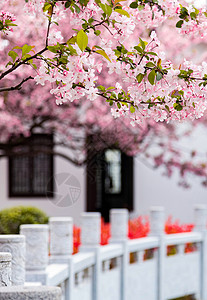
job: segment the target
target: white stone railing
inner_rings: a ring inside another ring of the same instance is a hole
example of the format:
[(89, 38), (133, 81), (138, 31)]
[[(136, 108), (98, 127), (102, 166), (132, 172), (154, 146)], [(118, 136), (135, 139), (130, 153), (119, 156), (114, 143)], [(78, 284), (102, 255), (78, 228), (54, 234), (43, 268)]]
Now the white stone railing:
[[(62, 290), (62, 300), (129, 300), (133, 299), (142, 300), (167, 300), (188, 295), (194, 295), (195, 299), (207, 300), (207, 232), (206, 228), (207, 218), (207, 208), (199, 205), (195, 210), (195, 230), (191, 233), (185, 233), (165, 235), (164, 230), (164, 209), (157, 207), (152, 208), (150, 215), (151, 232), (149, 237), (129, 241), (127, 237), (128, 219), (128, 211), (124, 209), (115, 209), (110, 211), (111, 236), (109, 245), (100, 246), (100, 213), (82, 213), (82, 243), (79, 254), (72, 255), (72, 233), (73, 223), (71, 218), (51, 218), (49, 224), (49, 231), (47, 225), (21, 225), (21, 235), (9, 236), (0, 236), (0, 262), (0, 285), (5, 287), (0, 287), (0, 299), (13, 299), (11, 298), (1, 298), (1, 292), (20, 293), (19, 299), (23, 299), (21, 292), (28, 288), (30, 293), (45, 293), (44, 287), (34, 285), (59, 286)], [(194, 252), (185, 253), (185, 246), (188, 242), (196, 245)], [(52, 293), (49, 299), (60, 299), (59, 290), (51, 290), (47, 291)], [(173, 246), (176, 251), (174, 255), (167, 256), (167, 246)], [(24, 243), (24, 235), (26, 239), (26, 256), (24, 256), (24, 246), (20, 247), (18, 243)], [(50, 256), (48, 256), (48, 234), (50, 230)], [(24, 275), (26, 269), (26, 283), (23, 287)], [(17, 256), (15, 249), (20, 249)], [(18, 281), (13, 274), (18, 274)], [(17, 273), (18, 267), (21, 274)], [(10, 252), (12, 256), (8, 254), (4, 252)], [(13, 277), (9, 276), (11, 271)]]

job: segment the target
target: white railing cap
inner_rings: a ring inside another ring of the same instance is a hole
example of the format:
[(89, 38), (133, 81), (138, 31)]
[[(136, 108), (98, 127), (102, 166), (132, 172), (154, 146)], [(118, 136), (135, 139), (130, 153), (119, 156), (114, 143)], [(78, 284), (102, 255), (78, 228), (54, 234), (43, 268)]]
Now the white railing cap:
[(48, 231), (48, 224), (22, 224), (20, 227), (21, 231), (22, 229), (25, 230), (25, 229), (28, 230), (43, 231)]
[(81, 212), (81, 217), (87, 217), (94, 218), (92, 217), (96, 218), (101, 216), (102, 215), (98, 212), (83, 212), (82, 214)]
[(18, 234), (14, 235), (10, 234), (6, 235), (6, 234), (4, 235), (0, 235), (0, 244), (1, 242), (8, 243), (16, 243), (25, 242), (25, 236), (23, 235)]
[(116, 213), (121, 214), (121, 213), (125, 214), (128, 213), (128, 209), (122, 208), (113, 208), (115, 209), (110, 209), (110, 213)]
[(65, 222), (72, 223), (73, 222), (73, 218), (71, 217), (50, 217), (49, 219), (49, 223), (54, 222), (59, 222), (60, 223), (64, 222), (65, 224)]

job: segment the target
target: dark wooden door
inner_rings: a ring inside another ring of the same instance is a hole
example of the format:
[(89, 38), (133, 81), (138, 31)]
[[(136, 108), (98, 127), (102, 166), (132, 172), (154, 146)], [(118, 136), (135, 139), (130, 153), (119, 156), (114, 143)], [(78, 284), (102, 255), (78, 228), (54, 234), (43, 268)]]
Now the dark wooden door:
[(88, 156), (87, 171), (87, 211), (97, 211), (101, 212), (102, 216), (106, 220), (104, 221), (109, 221), (109, 210), (112, 208), (127, 208), (132, 211), (133, 207), (133, 157), (130, 157), (123, 153), (119, 150), (115, 149), (108, 149), (102, 152), (94, 154), (90, 152)]

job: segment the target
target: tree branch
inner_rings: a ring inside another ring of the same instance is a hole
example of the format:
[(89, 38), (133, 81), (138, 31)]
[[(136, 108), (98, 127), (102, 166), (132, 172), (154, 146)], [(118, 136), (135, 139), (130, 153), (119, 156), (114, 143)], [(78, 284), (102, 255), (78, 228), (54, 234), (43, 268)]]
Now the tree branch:
[(31, 76), (28, 77), (24, 79), (18, 84), (16, 86), (10, 87), (0, 88), (0, 92), (11, 91), (16, 90), (20, 90), (22, 87), (23, 83), (24, 83), (29, 80), (31, 79), (35, 79)]

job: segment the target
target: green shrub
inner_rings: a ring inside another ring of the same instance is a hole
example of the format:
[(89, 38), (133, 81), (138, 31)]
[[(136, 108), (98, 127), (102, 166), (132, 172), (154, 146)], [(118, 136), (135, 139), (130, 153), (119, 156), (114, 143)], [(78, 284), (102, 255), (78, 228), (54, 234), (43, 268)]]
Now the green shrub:
[(42, 211), (39, 209), (35, 207), (23, 206), (17, 206), (0, 211), (0, 234), (18, 234), (19, 232), (19, 228), (21, 224), (43, 224), (48, 223), (48, 218), (46, 214)]

